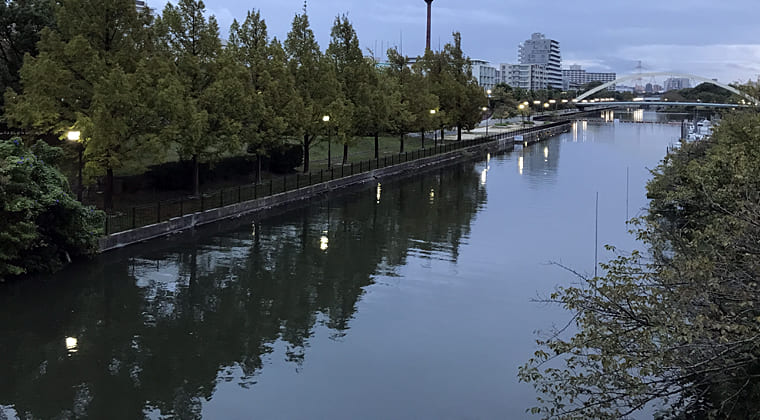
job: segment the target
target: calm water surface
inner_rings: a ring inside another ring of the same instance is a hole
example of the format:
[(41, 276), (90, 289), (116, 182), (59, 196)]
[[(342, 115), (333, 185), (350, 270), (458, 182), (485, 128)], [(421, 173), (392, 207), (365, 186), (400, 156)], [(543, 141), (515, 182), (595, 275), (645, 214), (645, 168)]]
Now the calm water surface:
[[(531, 301), (577, 279), (549, 262), (560, 262), (581, 272), (594, 272), (594, 200), (599, 192), (599, 242), (630, 249), (637, 245), (626, 229), (626, 170), (628, 174), (628, 217), (638, 216), (646, 202), (643, 186), (667, 147), (679, 134), (678, 125), (578, 122), (571, 132), (537, 145), (400, 181), (383, 183), (259, 220), (245, 218), (119, 251), (71, 268), (51, 278), (0, 287), (0, 418), (134, 418), (313, 419), (467, 419), (524, 418), (535, 397), (532, 387), (516, 381), (517, 368), (534, 352), (536, 334), (567, 322), (570, 316), (559, 309)], [(600, 249), (600, 259), (610, 256)]]

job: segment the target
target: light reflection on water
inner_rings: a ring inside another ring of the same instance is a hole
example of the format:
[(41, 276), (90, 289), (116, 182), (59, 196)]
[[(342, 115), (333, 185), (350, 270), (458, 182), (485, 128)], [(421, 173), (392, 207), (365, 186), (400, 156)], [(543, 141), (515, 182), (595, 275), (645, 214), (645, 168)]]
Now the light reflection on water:
[[(535, 332), (568, 321), (562, 310), (530, 302), (575, 279), (546, 262), (558, 260), (583, 272), (593, 272), (594, 195), (600, 192), (600, 244), (611, 243), (628, 250), (636, 245), (625, 228), (625, 172), (630, 168), (630, 212), (633, 217), (646, 203), (643, 185), (677, 127), (650, 124), (606, 123), (591, 120), (575, 123), (569, 133), (526, 148), (402, 180), (368, 185), (365, 189), (264, 218), (243, 218), (113, 253), (74, 267), (46, 281), (4, 286), (0, 301), (1, 324), (0, 410), (37, 418), (70, 417), (77, 411), (98, 419), (117, 412), (131, 418), (168, 416), (221, 418), (522, 418), (535, 397), (531, 387), (516, 382), (517, 367), (534, 351)], [(625, 122), (624, 112), (613, 115)]]

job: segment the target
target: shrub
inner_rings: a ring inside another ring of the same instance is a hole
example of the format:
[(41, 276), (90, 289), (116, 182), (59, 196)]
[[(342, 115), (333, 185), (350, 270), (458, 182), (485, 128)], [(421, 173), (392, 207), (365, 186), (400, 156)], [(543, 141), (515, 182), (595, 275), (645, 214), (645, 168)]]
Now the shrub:
[(19, 137), (0, 141), (0, 281), (23, 274), (52, 272), (61, 268), (73, 258), (91, 255), (97, 251), (97, 241), (102, 232), (104, 213), (84, 206), (72, 196), (68, 181), (54, 165), (62, 156), (61, 150), (39, 141), (31, 147), (26, 147)]

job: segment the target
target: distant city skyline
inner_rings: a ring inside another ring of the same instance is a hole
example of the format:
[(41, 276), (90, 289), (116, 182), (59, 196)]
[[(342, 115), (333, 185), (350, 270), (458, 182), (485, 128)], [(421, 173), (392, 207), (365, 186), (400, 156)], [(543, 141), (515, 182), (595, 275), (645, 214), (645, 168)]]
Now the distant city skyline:
[[(635, 73), (638, 60), (642, 61), (645, 71), (673, 71), (690, 73), (727, 82), (754, 80), (760, 75), (760, 30), (755, 21), (756, 0), (733, 0), (727, 3), (701, 0), (682, 1), (641, 0), (634, 6), (617, 2), (600, 2), (584, 0), (569, 2), (551, 1), (539, 8), (532, 2), (512, 2), (506, 6), (502, 0), (435, 0), (432, 10), (432, 48), (436, 49), (450, 40), (452, 31), (461, 31), (464, 52), (472, 58), (489, 61), (494, 65), (517, 62), (517, 46), (536, 31), (561, 42), (563, 68), (577, 63), (589, 71), (614, 72), (623, 75)], [(425, 47), (426, 3), (421, 0), (387, 0), (380, 2), (368, 2), (364, 0), (336, 0), (325, 2), (309, 2), (308, 11), (313, 30), (322, 49), (327, 47), (333, 19), (340, 14), (347, 14), (357, 30), (363, 51), (376, 50), (379, 56), (390, 46), (400, 46), (403, 38), (403, 54), (414, 56), (422, 54)], [(304, 0), (261, 0), (254, 5), (230, 0), (205, 0), (208, 11), (216, 16), (224, 37), (233, 19), (243, 20), (250, 7), (257, 7), (267, 22), (270, 36), (283, 40), (289, 30), (293, 16), (302, 10)], [(148, 6), (161, 11), (168, 0), (147, 0)]]

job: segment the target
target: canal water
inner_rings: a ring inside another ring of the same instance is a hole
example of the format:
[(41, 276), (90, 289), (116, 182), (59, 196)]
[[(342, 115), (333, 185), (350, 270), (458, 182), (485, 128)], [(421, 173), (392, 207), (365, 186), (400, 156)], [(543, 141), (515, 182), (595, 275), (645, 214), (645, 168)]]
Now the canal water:
[(517, 370), (535, 351), (535, 340), (571, 318), (558, 307), (535, 302), (560, 286), (579, 281), (555, 262), (583, 273), (593, 273), (595, 244), (595, 199), (599, 193), (598, 244), (600, 261), (610, 256), (601, 246), (611, 243), (626, 251), (638, 246), (627, 232), (626, 218), (641, 214), (646, 202), (644, 185), (668, 146), (679, 135), (679, 125), (612, 122), (602, 121), (576, 122), (571, 132), (525, 148), (332, 197), (257, 220), (242, 218), (112, 253), (72, 267), (52, 277), (0, 286), (0, 418), (88, 418), (353, 419), (462, 419), (525, 418), (536, 397), (531, 386), (517, 382)]

